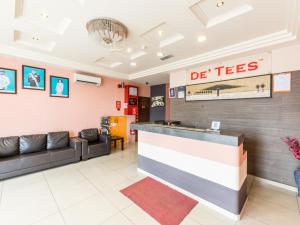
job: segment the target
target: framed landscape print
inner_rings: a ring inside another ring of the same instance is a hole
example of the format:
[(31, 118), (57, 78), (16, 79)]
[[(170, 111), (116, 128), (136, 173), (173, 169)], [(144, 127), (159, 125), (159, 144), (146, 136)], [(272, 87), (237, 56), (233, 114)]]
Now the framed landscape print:
[(60, 77), (54, 76), (50, 76), (50, 96), (53, 97), (58, 97), (69, 98), (69, 78)]
[(16, 94), (17, 92), (17, 71), (12, 69), (2, 68), (0, 68), (0, 93), (11, 94)]
[(186, 86), (186, 101), (209, 100), (234, 99), (264, 98), (268, 98), (272, 97), (272, 75), (263, 75), (259, 76), (237, 79), (231, 80), (219, 81), (208, 83), (204, 83)]
[(34, 67), (23, 65), (22, 68), (23, 87), (23, 89), (44, 90), (45, 90), (45, 81), (46, 73), (45, 69), (41, 68)]

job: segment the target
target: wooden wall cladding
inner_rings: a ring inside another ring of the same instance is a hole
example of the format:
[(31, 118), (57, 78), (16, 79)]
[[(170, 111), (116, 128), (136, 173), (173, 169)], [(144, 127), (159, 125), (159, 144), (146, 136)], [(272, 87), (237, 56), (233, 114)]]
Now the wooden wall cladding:
[(295, 186), (293, 174), (294, 170), (300, 167), (300, 160), (296, 160), (288, 150), (287, 146), (282, 142), (281, 138), (287, 136), (294, 136), (300, 139), (300, 71), (292, 72), (292, 91), (288, 93), (273, 93), (273, 98), (233, 100), (205, 101), (201, 101), (187, 102), (183, 99), (171, 99), (171, 120), (181, 120), (182, 123), (199, 127), (208, 128), (213, 120), (221, 121), (221, 129), (237, 131), (244, 133), (246, 138), (244, 147), (248, 150), (248, 173), (270, 180), (293, 186)]

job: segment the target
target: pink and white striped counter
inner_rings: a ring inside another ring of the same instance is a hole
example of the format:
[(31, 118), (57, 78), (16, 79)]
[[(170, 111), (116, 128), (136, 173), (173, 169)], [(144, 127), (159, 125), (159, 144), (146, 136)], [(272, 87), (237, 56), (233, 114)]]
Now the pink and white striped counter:
[(130, 128), (138, 130), (138, 148), (139, 170), (197, 199), (200, 203), (208, 205), (223, 214), (235, 220), (238, 220), (247, 198), (247, 153), (243, 148), (243, 135), (231, 133), (223, 133), (219, 134), (206, 132), (196, 129), (149, 124), (135, 124)]

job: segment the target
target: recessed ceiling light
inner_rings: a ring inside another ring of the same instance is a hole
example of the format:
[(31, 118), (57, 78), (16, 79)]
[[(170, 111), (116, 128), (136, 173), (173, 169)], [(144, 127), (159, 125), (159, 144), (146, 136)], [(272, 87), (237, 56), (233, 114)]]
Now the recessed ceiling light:
[(157, 55), (159, 57), (163, 57), (163, 53), (162, 52), (158, 52)]
[(136, 63), (135, 62), (131, 62), (130, 65), (132, 66), (136, 66)]
[(132, 50), (131, 48), (127, 48), (127, 52), (129, 53), (133, 51)]
[(162, 36), (163, 32), (162, 30), (159, 30), (158, 33), (159, 36)]
[(32, 40), (37, 41), (39, 41), (39, 37), (38, 36), (34, 36), (33, 35)]
[(216, 6), (219, 7), (221, 7), (225, 4), (224, 1), (219, 1)]
[(202, 35), (200, 36), (199, 36), (197, 40), (199, 41), (197, 42), (201, 42), (199, 43), (206, 41), (206, 36)]
[(40, 15), (42, 18), (43, 19), (47, 19), (49, 17), (47, 13), (43, 12), (41, 12)]

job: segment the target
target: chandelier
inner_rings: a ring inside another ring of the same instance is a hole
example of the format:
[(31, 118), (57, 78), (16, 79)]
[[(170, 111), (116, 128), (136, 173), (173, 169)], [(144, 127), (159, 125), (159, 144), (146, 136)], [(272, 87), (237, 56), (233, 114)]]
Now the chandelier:
[(120, 22), (116, 20), (108, 18), (98, 18), (91, 20), (86, 24), (86, 28), (90, 36), (92, 37), (106, 47), (115, 47), (119, 46), (121, 42), (122, 42), (126, 39), (128, 35), (128, 31), (127, 27)]

